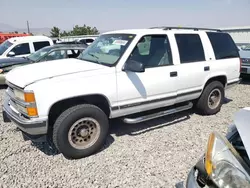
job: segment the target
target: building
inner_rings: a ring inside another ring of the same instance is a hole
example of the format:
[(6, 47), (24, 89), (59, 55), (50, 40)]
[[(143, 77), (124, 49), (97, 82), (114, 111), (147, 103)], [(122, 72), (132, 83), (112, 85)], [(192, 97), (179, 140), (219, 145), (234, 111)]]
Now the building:
[(245, 27), (240, 27), (224, 28), (220, 28), (222, 31), (227, 32), (230, 34), (235, 42), (236, 43), (250, 43), (250, 26), (243, 26)]

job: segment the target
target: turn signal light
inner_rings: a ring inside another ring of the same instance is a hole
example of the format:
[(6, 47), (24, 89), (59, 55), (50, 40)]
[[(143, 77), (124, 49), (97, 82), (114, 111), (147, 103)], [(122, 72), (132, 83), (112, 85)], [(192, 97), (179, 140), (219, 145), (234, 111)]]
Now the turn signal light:
[(32, 103), (30, 102), (35, 102), (35, 98), (34, 93), (24, 93), (25, 102)]

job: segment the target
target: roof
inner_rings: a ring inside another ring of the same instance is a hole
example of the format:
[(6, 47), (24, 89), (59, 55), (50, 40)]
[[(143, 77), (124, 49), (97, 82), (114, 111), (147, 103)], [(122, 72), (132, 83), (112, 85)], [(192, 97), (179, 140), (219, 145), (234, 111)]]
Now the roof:
[(86, 45), (82, 44), (55, 44), (51, 46), (44, 47), (44, 49), (51, 49), (49, 50), (56, 49), (86, 49), (87, 47)]
[(38, 41), (47, 40), (51, 40), (49, 37), (45, 36), (25, 36), (23, 37), (15, 37), (8, 39), (9, 41), (13, 43), (18, 42), (27, 42), (33, 40)]
[(219, 29), (200, 28), (190, 27), (169, 27), (165, 26), (167, 27), (159, 27), (144, 29), (137, 29), (119, 30), (113, 31), (102, 33), (105, 34), (116, 34), (118, 33), (123, 34), (127, 33), (125, 34), (160, 34), (173, 31), (178, 32), (186, 32), (190, 33), (195, 32), (207, 30), (205, 31), (219, 31)]

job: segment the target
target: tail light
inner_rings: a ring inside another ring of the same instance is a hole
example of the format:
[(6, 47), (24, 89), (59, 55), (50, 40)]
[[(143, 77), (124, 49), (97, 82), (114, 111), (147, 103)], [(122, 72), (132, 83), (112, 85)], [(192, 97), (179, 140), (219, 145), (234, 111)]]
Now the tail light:
[(240, 69), (239, 69), (241, 73), (242, 62), (242, 59), (240, 57)]

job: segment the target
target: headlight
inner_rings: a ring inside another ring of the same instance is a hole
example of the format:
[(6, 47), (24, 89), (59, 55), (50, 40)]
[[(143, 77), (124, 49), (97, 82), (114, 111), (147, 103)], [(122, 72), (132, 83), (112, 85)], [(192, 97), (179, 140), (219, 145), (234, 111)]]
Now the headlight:
[(16, 98), (17, 98), (21, 101), (26, 103), (28, 104), (22, 105), (18, 105), (18, 107), (19, 111), (20, 111), (31, 117), (37, 116), (38, 114), (38, 112), (36, 106), (35, 96), (33, 92), (28, 92), (15, 89), (13, 91)]
[(14, 93), (15, 97), (16, 97), (25, 102), (30, 103), (34, 103), (35, 101), (35, 97), (33, 92), (24, 92), (20, 90), (14, 89)]
[(250, 58), (242, 58), (242, 63), (250, 63)]
[(234, 148), (228, 141), (226, 138), (217, 133), (212, 133), (209, 138), (207, 150), (205, 160), (205, 167), (208, 174), (213, 182), (220, 188), (224, 187), (229, 188), (239, 188), (243, 187), (246, 188), (250, 188), (250, 177), (246, 170), (250, 173), (249, 168)]

